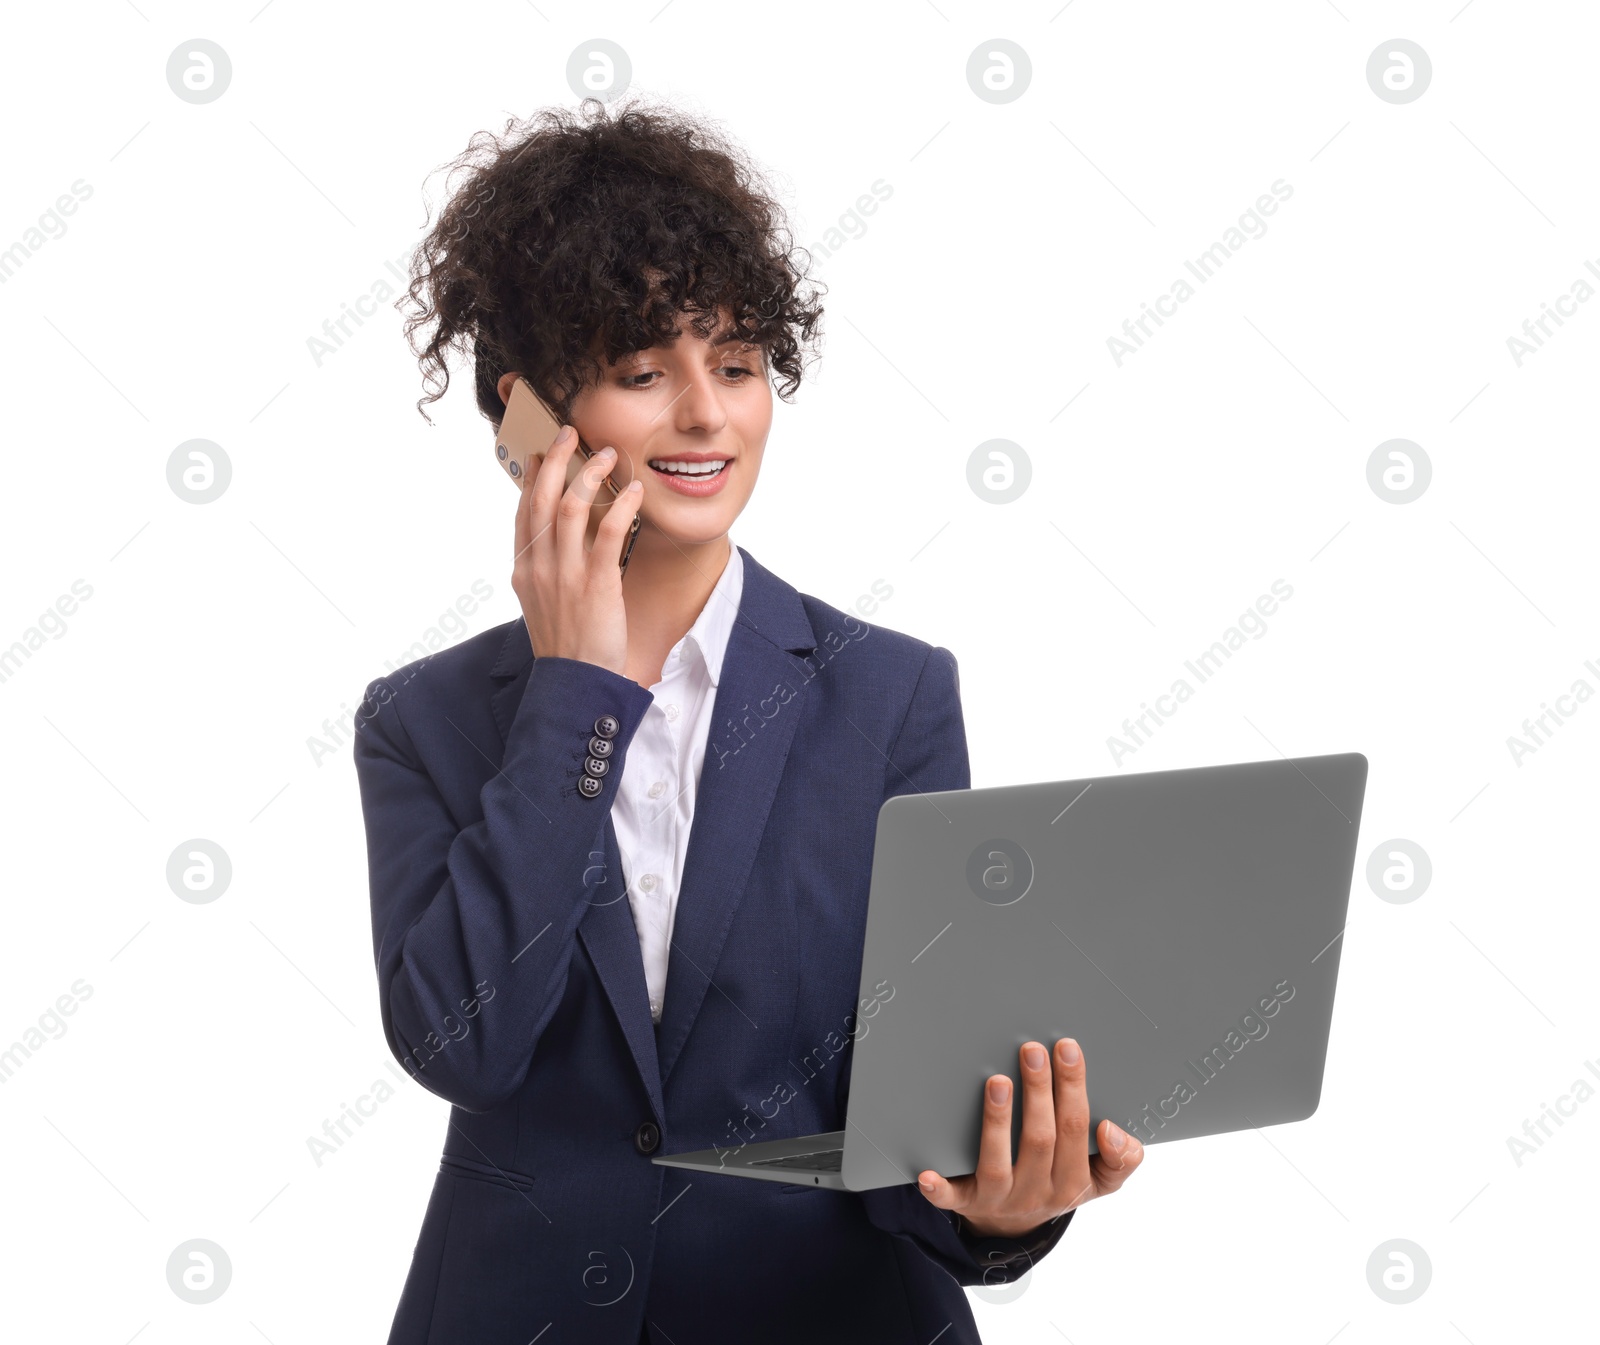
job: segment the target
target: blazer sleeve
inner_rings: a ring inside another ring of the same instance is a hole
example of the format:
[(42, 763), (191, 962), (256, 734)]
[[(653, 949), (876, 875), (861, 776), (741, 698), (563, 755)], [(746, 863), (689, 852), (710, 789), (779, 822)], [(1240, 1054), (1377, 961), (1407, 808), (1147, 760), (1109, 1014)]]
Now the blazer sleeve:
[[(366, 830), (373, 935), (383, 1028), (391, 1051), (421, 1086), (470, 1112), (489, 1111), (513, 1096), (525, 1080), (535, 1050), (565, 988), (578, 925), (587, 909), (587, 887), (630, 742), (654, 696), (635, 682), (596, 664), (549, 656), (536, 659), (506, 741), (501, 767), (481, 788), (482, 819), (461, 828), (420, 757), (402, 711), (415, 701), (382, 677), (367, 686), (353, 749)], [(608, 713), (620, 722), (600, 794), (588, 799), (576, 787), (597, 718)]]
[[(914, 1182), (858, 1193), (873, 1225), (910, 1240), (963, 1285), (999, 1285), (1017, 1279), (1059, 1242), (1076, 1211), (1072, 1211), (1017, 1238), (979, 1237), (971, 1233), (959, 1215), (931, 1204)], [(888, 753), (884, 799), (901, 794), (970, 788), (970, 770), (956, 659), (948, 649), (935, 646), (926, 657), (905, 716)], [(840, 1097), (845, 1098), (854, 1051), (850, 1051), (840, 1075)]]

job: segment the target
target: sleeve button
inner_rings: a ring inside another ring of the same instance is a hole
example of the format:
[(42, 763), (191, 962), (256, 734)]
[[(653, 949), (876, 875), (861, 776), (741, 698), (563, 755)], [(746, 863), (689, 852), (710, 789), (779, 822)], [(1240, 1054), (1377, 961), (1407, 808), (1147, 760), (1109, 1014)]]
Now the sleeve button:
[(588, 743), (588, 753), (592, 756), (604, 759), (608, 758), (613, 754), (614, 744), (611, 740), (595, 736), (591, 737)]
[(604, 787), (600, 779), (588, 774), (584, 774), (579, 777), (577, 787), (580, 794), (587, 798), (593, 798), (599, 794)]
[(594, 724), (594, 733), (604, 739), (613, 739), (620, 730), (620, 722), (613, 716), (608, 714), (598, 717)]

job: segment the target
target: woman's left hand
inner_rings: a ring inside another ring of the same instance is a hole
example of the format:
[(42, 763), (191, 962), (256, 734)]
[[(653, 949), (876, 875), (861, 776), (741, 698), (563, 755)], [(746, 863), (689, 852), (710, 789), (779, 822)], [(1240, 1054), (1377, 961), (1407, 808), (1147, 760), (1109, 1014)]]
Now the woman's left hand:
[(919, 1186), (930, 1203), (959, 1213), (976, 1236), (1017, 1237), (1031, 1232), (1091, 1199), (1118, 1191), (1143, 1160), (1144, 1145), (1105, 1118), (1098, 1131), (1099, 1153), (1091, 1159), (1088, 1152), (1089, 1115), (1084, 1057), (1074, 1038), (1063, 1038), (1056, 1043), (1053, 1085), (1050, 1059), (1040, 1042), (1025, 1042), (1020, 1051), (1024, 1098), (1019, 1151), (1014, 1167), (1011, 1160), (1012, 1081), (1001, 1073), (987, 1079), (977, 1171), (950, 1181), (930, 1169), (919, 1173)]

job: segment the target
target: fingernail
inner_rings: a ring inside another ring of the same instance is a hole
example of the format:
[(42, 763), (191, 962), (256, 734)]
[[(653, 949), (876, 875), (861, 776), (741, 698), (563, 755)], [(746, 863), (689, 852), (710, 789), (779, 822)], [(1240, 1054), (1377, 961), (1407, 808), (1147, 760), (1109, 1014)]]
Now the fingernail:
[(615, 455), (615, 450), (608, 446), (599, 450), (595, 456), (598, 458), (608, 458)]
[(935, 1184), (931, 1181), (925, 1180), (919, 1180), (919, 1187), (926, 1193), (931, 1193), (934, 1189)]
[(1126, 1145), (1127, 1139), (1126, 1133), (1115, 1125), (1111, 1124), (1108, 1128), (1107, 1142), (1114, 1152), (1121, 1152)]
[(1030, 1069), (1040, 1069), (1046, 1065), (1046, 1055), (1044, 1049), (1038, 1045), (1028, 1045), (1023, 1052), (1024, 1061)]
[(1063, 1064), (1070, 1066), (1077, 1064), (1081, 1058), (1081, 1052), (1074, 1038), (1065, 1038), (1060, 1047), (1060, 1056)]
[(988, 1087), (989, 1100), (997, 1105), (1003, 1104), (1009, 1099), (1011, 1086), (1009, 1079), (1002, 1077), (991, 1080)]
[(571, 425), (563, 425), (556, 439), (556, 443), (565, 443), (574, 435), (575, 431)]

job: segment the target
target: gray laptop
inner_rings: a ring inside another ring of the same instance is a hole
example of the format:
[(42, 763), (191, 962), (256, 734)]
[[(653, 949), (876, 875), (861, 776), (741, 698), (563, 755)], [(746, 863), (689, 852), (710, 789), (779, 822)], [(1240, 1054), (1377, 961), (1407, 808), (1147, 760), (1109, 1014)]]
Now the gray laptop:
[(894, 796), (878, 815), (858, 1004), (877, 1008), (856, 1022), (845, 1130), (654, 1158), (661, 1165), (856, 1192), (913, 1181), (922, 1169), (963, 1176), (976, 1168), (985, 1077), (1002, 1072), (1014, 1080), (1013, 1146), (1021, 1133), (1019, 1047), (1073, 1035), (1084, 1048), (1092, 1126), (1107, 1117), (1148, 1144), (1302, 1120), (1318, 1106), (1368, 762), (1352, 753), (1046, 783)]

